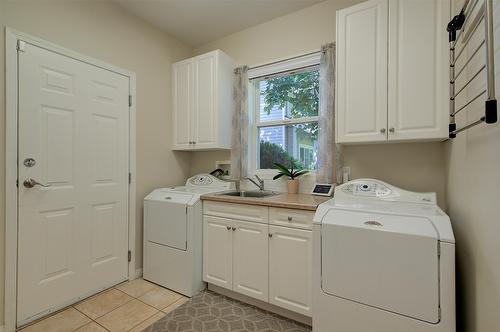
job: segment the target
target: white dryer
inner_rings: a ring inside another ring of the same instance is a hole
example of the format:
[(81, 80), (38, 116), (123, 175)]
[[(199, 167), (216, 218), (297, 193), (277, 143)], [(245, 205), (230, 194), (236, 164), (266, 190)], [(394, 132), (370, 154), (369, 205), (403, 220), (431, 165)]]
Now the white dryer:
[(377, 180), (369, 179), (358, 179), (336, 187), (333, 199), (320, 205), (314, 217), (313, 234), (313, 332), (455, 332), (455, 241), (449, 218), (437, 205), (435, 193), (416, 193), (406, 191)]
[(200, 174), (189, 178), (184, 186), (156, 189), (144, 198), (144, 225), (143, 278), (190, 297), (196, 294), (205, 287), (202, 277), (202, 202), (199, 197), (203, 194), (228, 190), (236, 188), (234, 183), (223, 181), (209, 174)]

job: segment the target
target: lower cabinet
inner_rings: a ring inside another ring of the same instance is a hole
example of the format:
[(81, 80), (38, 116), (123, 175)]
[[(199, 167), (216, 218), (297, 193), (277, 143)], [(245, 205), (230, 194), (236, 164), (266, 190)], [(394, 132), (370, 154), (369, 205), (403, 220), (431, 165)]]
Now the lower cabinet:
[(269, 303), (309, 316), (313, 315), (312, 314), (312, 232), (308, 230), (304, 230), (275, 226), (269, 226), (270, 239), (269, 242)]
[(235, 221), (233, 224), (236, 229), (233, 233), (233, 291), (264, 301), (268, 302), (268, 225), (250, 222)]
[(204, 281), (226, 288), (232, 289), (232, 238), (232, 221), (228, 219), (208, 216), (204, 216), (203, 227), (203, 277)]
[(204, 281), (289, 310), (308, 316), (312, 316), (312, 231), (308, 229), (278, 226), (250, 221), (237, 220), (209, 215), (203, 215), (203, 277)]

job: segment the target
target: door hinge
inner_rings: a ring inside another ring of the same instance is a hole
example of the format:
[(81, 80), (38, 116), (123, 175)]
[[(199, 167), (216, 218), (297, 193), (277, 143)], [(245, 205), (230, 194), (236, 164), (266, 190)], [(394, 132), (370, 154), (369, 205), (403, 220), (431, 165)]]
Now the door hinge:
[(439, 240), (437, 243), (437, 253), (438, 259), (441, 255), (441, 248)]
[(132, 105), (132, 95), (129, 95), (129, 100), (128, 98), (129, 103), (129, 107), (133, 106)]
[(132, 254), (130, 250), (128, 252), (128, 262), (131, 262)]
[(25, 48), (26, 44), (25, 42), (21, 40), (17, 40), (17, 42), (16, 47), (17, 51), (21, 52), (25, 52)]
[(186, 205), (185, 209), (187, 215), (188, 213), (188, 207)]
[(438, 321), (441, 321), (441, 308), (439, 305), (438, 310)]
[(19, 181), (20, 180), (16, 179), (16, 187), (19, 187)]
[(130, 185), (132, 180), (132, 175), (129, 171), (128, 181)]

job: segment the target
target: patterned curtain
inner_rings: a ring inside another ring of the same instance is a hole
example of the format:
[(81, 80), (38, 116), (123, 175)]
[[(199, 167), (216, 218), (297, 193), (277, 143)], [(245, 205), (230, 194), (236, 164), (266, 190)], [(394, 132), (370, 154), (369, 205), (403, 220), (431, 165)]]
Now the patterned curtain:
[(335, 94), (335, 43), (329, 43), (321, 47), (320, 72), (319, 122), (318, 152), (317, 182), (324, 183), (342, 183), (342, 172), (343, 162), (341, 146), (335, 143), (335, 120), (334, 116)]
[(231, 167), (231, 179), (239, 180), (247, 177), (248, 159), (248, 125), (249, 121), (248, 110), (248, 66), (244, 66), (235, 69), (234, 96), (234, 110), (232, 122)]

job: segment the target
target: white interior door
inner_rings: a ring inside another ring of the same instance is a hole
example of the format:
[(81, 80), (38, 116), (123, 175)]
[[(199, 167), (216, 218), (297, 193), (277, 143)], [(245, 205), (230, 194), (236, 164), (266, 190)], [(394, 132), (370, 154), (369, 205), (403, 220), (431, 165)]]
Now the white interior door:
[[(115, 73), (26, 43), (25, 50), (19, 52), (19, 119), (18, 172), (19, 176), (18, 273), (17, 324), (21, 325), (54, 310), (126, 279), (128, 275), (128, 212), (129, 132), (129, 78)], [(48, 187), (26, 183), (30, 179), (37, 181)]]
[(337, 12), (337, 47), (338, 53), (336, 62), (337, 77), (336, 134), (338, 143), (387, 141), (387, 44), (388, 22), (388, 0), (370, 0)]

